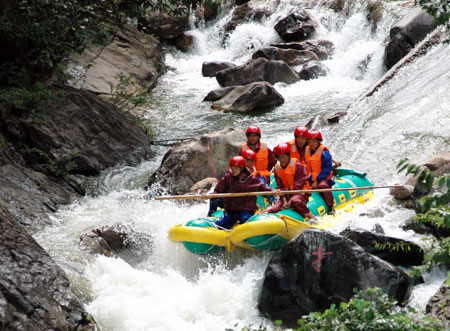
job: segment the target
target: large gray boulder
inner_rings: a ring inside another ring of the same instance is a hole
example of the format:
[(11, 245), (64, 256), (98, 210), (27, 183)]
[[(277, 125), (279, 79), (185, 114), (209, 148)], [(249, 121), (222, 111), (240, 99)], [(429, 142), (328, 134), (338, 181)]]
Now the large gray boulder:
[(272, 85), (266, 82), (255, 82), (243, 86), (239, 86), (235, 88), (218, 101), (214, 102), (211, 106), (212, 109), (228, 112), (249, 113), (257, 111), (269, 109), (280, 105), (284, 103), (284, 99), (275, 89)]
[(299, 80), (299, 78), (297, 74), (289, 65), (282, 61), (273, 61), (262, 58), (258, 58), (248, 63), (232, 68), (227, 69), (217, 72), (216, 77), (219, 84), (223, 87), (247, 84), (260, 81), (265, 81), (273, 85), (278, 82), (283, 82), (289, 84), (293, 83)]
[(414, 8), (390, 29), (390, 40), (385, 50), (385, 65), (388, 70), (407, 54), (412, 48), (426, 37), (426, 35), (434, 30), (433, 22), (434, 18), (423, 10), (419, 8)]
[(145, 33), (157, 36), (160, 40), (172, 40), (178, 37), (185, 31), (188, 26), (189, 22), (189, 10), (184, 6), (184, 13), (177, 16), (163, 12), (153, 9), (148, 11), (143, 17), (139, 18), (138, 25), (139, 30), (144, 31)]
[(334, 50), (334, 44), (330, 41), (321, 39), (317, 40), (308, 40), (299, 42), (273, 43), (269, 45), (271, 46), (284, 49), (307, 50), (312, 52), (316, 54), (319, 60), (324, 60), (329, 58), (333, 54)]
[(82, 330), (95, 330), (96, 326), (88, 321), (88, 314), (77, 300), (70, 286), (70, 282), (64, 272), (51, 258), (37, 242), (15, 221), (13, 216), (4, 208), (0, 204), (0, 330)]
[(158, 78), (164, 71), (164, 56), (161, 43), (155, 37), (142, 33), (131, 27), (127, 26), (116, 34), (109, 44), (100, 46), (94, 46), (85, 50), (82, 54), (74, 53), (69, 55), (66, 65), (67, 67), (65, 73), (67, 80), (67, 84), (78, 89), (88, 90), (105, 97), (110, 97), (112, 90), (112, 86), (119, 86), (124, 79), (129, 81), (125, 84), (122, 83), (122, 87), (127, 94), (131, 95), (137, 92), (148, 90), (155, 86)]
[(439, 319), (443, 324), (446, 330), (450, 329), (450, 285), (444, 282), (437, 292), (431, 297), (427, 304), (426, 309), (426, 313)]
[(269, 316), (273, 320), (283, 320), (283, 326), (295, 327), (299, 317), (314, 312), (322, 312), (332, 304), (348, 301), (354, 294), (353, 289), (364, 290), (368, 288), (377, 287), (399, 302), (404, 302), (409, 298), (412, 288), (412, 279), (402, 270), (368, 253), (352, 241), (344, 237), (316, 229), (310, 229), (305, 231), (286, 245), (277, 253), (272, 258), (266, 270), (261, 292), (258, 302), (258, 309), (265, 316)]
[(158, 183), (172, 194), (182, 194), (190, 191), (190, 188), (197, 182), (207, 177), (221, 178), (225, 173), (229, 166), (229, 161), (231, 157), (238, 154), (242, 143), (246, 141), (245, 130), (240, 128), (229, 128), (221, 131), (213, 132), (207, 135), (201, 136), (191, 142), (174, 147), (167, 152), (159, 168), (149, 179), (148, 186)]

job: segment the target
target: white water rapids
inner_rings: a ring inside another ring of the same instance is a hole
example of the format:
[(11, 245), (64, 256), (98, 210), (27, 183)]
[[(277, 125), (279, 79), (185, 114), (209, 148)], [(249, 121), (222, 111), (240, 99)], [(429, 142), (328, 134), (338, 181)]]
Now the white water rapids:
[[(221, 27), (229, 18), (229, 12), (223, 12), (218, 21), (190, 30), (195, 40), (194, 49), (186, 55), (170, 48), (165, 62), (171, 69), (162, 77), (153, 93), (147, 115), (152, 121), (157, 139), (193, 136), (232, 126), (244, 128), (251, 124), (259, 125), (263, 131), (262, 137), (272, 148), (278, 143), (291, 139), (293, 130), (315, 116), (326, 117), (337, 111), (349, 111), (338, 125), (317, 124), (334, 158), (342, 162), (344, 167), (367, 172), (375, 183), (380, 185), (404, 182), (404, 176), (396, 173), (395, 166), (401, 158), (408, 157), (419, 165), (431, 155), (450, 149), (450, 48), (449, 44), (436, 46), (424, 56), (402, 68), (399, 73), (374, 95), (355, 107), (346, 110), (347, 106), (381, 77), (384, 41), (395, 18), (385, 13), (374, 32), (363, 6), (354, 5), (346, 17), (321, 7), (312, 8), (311, 12), (320, 22), (318, 38), (331, 40), (336, 48), (333, 57), (324, 63), (331, 69), (328, 76), (309, 81), (301, 81), (292, 85), (276, 84), (275, 88), (285, 97), (285, 103), (276, 109), (255, 115), (226, 114), (209, 109), (211, 104), (201, 101), (209, 91), (219, 87), (215, 79), (200, 76), (203, 61), (230, 61), (240, 65), (249, 59), (254, 50), (280, 40), (272, 26), (300, 2), (282, 1), (276, 12), (264, 22), (242, 24), (232, 33), (226, 46), (222, 46)], [(35, 238), (66, 271), (78, 295), (103, 330), (131, 331), (154, 330), (224, 330), (228, 328), (239, 330), (246, 325), (272, 324), (259, 315), (256, 306), (265, 268), (273, 253), (236, 252), (222, 256), (198, 256), (190, 253), (180, 244), (171, 242), (166, 235), (170, 227), (207, 214), (207, 203), (192, 205), (146, 199), (147, 193), (142, 188), (149, 175), (156, 170), (167, 148), (157, 147), (158, 156), (138, 166), (109, 170), (102, 175), (100, 196), (82, 198), (53, 215), (55, 225), (36, 234)], [(79, 249), (79, 237), (92, 229), (120, 222), (131, 225), (135, 230), (152, 236), (152, 245), (143, 245), (140, 260), (130, 264), (119, 258), (91, 256)], [(423, 246), (422, 236), (401, 229), (402, 224), (413, 215), (412, 211), (399, 207), (385, 190), (377, 190), (374, 199), (364, 205), (357, 206), (353, 213), (342, 215), (342, 221), (332, 231), (337, 233), (349, 225), (371, 230), (378, 222), (387, 235), (414, 241)], [(437, 270), (425, 276), (426, 283), (415, 287), (409, 304), (423, 311), (430, 296), (434, 294), (444, 279), (444, 271)], [(358, 65), (370, 55), (370, 61), (365, 72)]]

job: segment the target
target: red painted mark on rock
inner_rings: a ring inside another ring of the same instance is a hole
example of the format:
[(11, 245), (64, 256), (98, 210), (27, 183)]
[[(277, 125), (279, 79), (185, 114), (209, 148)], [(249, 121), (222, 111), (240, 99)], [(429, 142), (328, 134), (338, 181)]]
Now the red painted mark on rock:
[(316, 252), (312, 252), (312, 255), (317, 255), (317, 259), (312, 262), (312, 265), (314, 269), (318, 272), (320, 272), (322, 261), (326, 255), (330, 255), (333, 253), (331, 252), (322, 252), (322, 246), (320, 245), (319, 244), (318, 249)]

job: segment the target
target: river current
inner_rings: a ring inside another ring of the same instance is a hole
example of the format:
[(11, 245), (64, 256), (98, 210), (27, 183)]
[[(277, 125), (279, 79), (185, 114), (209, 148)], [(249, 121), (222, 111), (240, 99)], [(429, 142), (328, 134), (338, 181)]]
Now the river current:
[[(317, 38), (331, 40), (336, 48), (332, 58), (323, 62), (331, 69), (328, 76), (309, 81), (302, 81), (289, 85), (276, 83), (275, 87), (285, 99), (284, 104), (272, 110), (250, 115), (223, 113), (210, 109), (210, 103), (201, 101), (209, 91), (219, 87), (215, 79), (201, 76), (201, 64), (206, 61), (229, 61), (239, 65), (247, 61), (254, 50), (281, 40), (272, 27), (294, 7), (302, 4), (299, 0), (281, 1), (276, 12), (263, 22), (242, 24), (231, 34), (227, 43), (223, 45), (221, 29), (230, 17), (230, 11), (223, 10), (216, 21), (191, 28), (195, 43), (191, 52), (185, 54), (168, 47), (165, 61), (170, 70), (160, 78), (158, 85), (149, 97), (151, 101), (145, 116), (152, 121), (156, 140), (200, 135), (228, 127), (261, 126), (263, 140), (272, 148), (278, 143), (291, 139), (294, 127), (306, 124), (313, 116), (334, 158), (342, 162), (344, 167), (366, 172), (377, 186), (404, 182), (404, 174), (397, 174), (395, 167), (399, 160), (408, 157), (417, 164), (423, 163), (428, 157), (450, 148), (450, 45), (443, 44), (433, 47), (426, 55), (403, 67), (398, 74), (372, 96), (349, 108), (350, 104), (373, 85), (383, 74), (384, 41), (396, 17), (387, 10), (375, 27), (367, 21), (367, 12), (364, 6), (356, 3), (346, 11), (347, 15), (339, 14), (319, 5), (310, 9), (320, 23)], [(52, 215), (55, 224), (34, 236), (67, 273), (77, 294), (103, 330), (193, 330), (239, 330), (246, 325), (258, 326), (271, 323), (259, 315), (256, 306), (265, 268), (273, 253), (235, 252), (227, 255), (199, 256), (190, 253), (181, 245), (170, 241), (167, 236), (170, 227), (207, 214), (207, 204), (203, 203), (193, 205), (148, 199), (143, 187), (147, 179), (158, 167), (168, 147), (156, 146), (157, 156), (137, 166), (111, 169), (102, 173), (99, 196), (82, 198)], [(426, 245), (421, 236), (400, 227), (413, 215), (412, 211), (398, 206), (386, 190), (377, 190), (374, 198), (366, 204), (357, 206), (352, 213), (341, 215), (342, 220), (331, 231), (337, 233), (350, 225), (370, 230), (377, 224), (382, 226), (386, 234)], [(140, 253), (130, 264), (120, 258), (90, 255), (79, 248), (79, 237), (93, 229), (115, 223), (130, 224), (135, 230), (151, 237), (151, 245), (143, 241)], [(415, 287), (409, 305), (423, 311), (428, 300), (436, 291), (445, 277), (444, 271), (438, 269), (424, 276), (426, 283)], [(338, 124), (330, 125), (323, 119), (338, 111), (349, 113)], [(370, 57), (369, 65), (360, 67)]]

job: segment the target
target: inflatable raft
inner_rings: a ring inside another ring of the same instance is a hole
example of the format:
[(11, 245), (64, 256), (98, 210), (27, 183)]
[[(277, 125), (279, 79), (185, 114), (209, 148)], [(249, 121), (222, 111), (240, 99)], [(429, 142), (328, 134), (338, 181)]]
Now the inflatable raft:
[[(290, 240), (310, 227), (327, 228), (327, 223), (318, 222), (318, 224), (309, 223), (299, 214), (291, 209), (286, 209), (277, 213), (269, 214), (270, 213), (256, 214), (243, 224), (237, 224), (230, 230), (223, 230), (216, 227), (214, 222), (222, 216), (224, 210), (219, 210), (210, 217), (204, 217), (192, 220), (183, 225), (176, 225), (169, 229), (169, 238), (174, 241), (183, 243), (190, 252), (198, 254), (210, 254), (226, 250), (231, 251), (237, 248), (264, 250), (278, 250)], [(371, 189), (356, 190), (351, 188), (374, 186), (366, 174), (347, 169), (338, 169), (333, 188), (345, 188), (350, 190), (336, 191), (332, 192), (334, 197), (334, 206), (337, 211), (344, 209), (350, 211), (353, 203), (365, 203), (373, 194)], [(316, 216), (323, 216), (329, 211), (320, 193), (313, 192), (307, 205), (311, 212)], [(258, 196), (257, 201), (261, 211), (268, 206), (268, 199), (262, 196)]]

